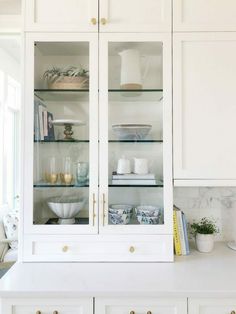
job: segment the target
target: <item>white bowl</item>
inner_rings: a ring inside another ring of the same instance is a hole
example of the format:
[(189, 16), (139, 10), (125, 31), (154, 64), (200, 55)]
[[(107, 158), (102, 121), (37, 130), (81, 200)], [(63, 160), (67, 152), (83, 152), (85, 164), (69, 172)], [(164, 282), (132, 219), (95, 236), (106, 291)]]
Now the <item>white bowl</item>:
[(156, 225), (160, 223), (160, 218), (158, 217), (153, 217), (141, 216), (137, 215), (137, 219), (140, 224)]
[(117, 225), (125, 225), (129, 223), (131, 218), (131, 214), (130, 213), (128, 214), (116, 214), (110, 213), (108, 214), (109, 218), (109, 223)]
[(112, 129), (115, 134), (119, 139), (128, 140), (135, 140), (144, 139), (150, 131), (152, 127), (152, 125), (146, 124), (119, 124), (115, 125), (112, 125)]
[(59, 197), (55, 197), (50, 199), (47, 203), (52, 212), (57, 215), (60, 219), (59, 223), (62, 224), (68, 224), (75, 223), (75, 221), (74, 217), (79, 213), (82, 208), (84, 204), (84, 200), (82, 198), (81, 200), (77, 199)]

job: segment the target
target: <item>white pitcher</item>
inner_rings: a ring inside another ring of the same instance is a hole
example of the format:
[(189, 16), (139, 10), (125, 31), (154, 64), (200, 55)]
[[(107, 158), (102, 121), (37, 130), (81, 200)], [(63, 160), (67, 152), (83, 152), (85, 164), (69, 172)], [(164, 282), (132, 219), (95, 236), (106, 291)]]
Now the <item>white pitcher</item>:
[(139, 50), (135, 49), (128, 49), (118, 53), (121, 57), (121, 81), (120, 83), (121, 89), (142, 89), (142, 80), (146, 73), (145, 73), (142, 78), (141, 67), (141, 59)]
[(137, 174), (144, 175), (149, 173), (148, 164), (148, 160), (145, 158), (134, 158), (134, 173)]

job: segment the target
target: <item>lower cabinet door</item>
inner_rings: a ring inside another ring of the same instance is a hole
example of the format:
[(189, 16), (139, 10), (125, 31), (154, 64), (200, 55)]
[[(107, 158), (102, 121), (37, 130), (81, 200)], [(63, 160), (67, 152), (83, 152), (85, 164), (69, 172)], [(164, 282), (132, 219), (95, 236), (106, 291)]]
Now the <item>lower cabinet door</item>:
[(212, 299), (189, 299), (189, 309), (188, 314), (236, 314), (236, 298), (234, 299), (229, 298), (223, 299), (214, 298)]
[(95, 299), (95, 313), (98, 314), (187, 314), (187, 299), (176, 299), (170, 298), (166, 299), (150, 298), (140, 298), (135, 298), (99, 298)]
[(1, 314), (93, 314), (93, 298), (73, 299), (68, 298), (66, 299), (60, 298), (62, 299), (5, 299), (2, 302), (2, 310)]

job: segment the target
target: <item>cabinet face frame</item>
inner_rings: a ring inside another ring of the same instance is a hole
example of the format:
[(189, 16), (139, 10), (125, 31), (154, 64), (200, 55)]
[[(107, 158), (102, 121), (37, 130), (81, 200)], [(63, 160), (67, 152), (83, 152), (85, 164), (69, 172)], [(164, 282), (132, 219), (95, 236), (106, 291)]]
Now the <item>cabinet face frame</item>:
[(191, 314), (209, 314), (230, 313), (236, 309), (236, 300), (231, 298), (221, 298), (223, 299), (215, 298), (205, 299), (199, 298), (201, 299), (195, 298), (189, 298), (188, 301), (188, 313)]
[[(173, 155), (174, 157), (174, 178), (176, 187), (177, 186), (236, 186), (236, 181), (233, 173), (230, 177), (221, 170), (220, 164), (215, 171), (210, 169), (210, 167), (203, 169), (190, 167), (186, 169), (186, 159), (184, 155), (184, 135), (187, 130), (183, 130), (184, 108), (185, 104), (184, 103), (183, 86), (184, 82), (183, 73), (183, 47), (184, 43), (199, 43), (203, 44), (209, 42), (229, 42), (231, 41), (236, 42), (236, 33), (179, 33), (175, 33), (173, 41), (173, 115), (173, 129), (174, 139), (173, 137), (174, 149)], [(204, 95), (201, 95), (200, 99), (204, 99)], [(211, 56), (207, 56), (207, 49), (206, 52), (206, 58)], [(203, 156), (198, 157), (203, 159)], [(227, 137), (225, 140), (228, 141)]]
[[(72, 23), (70, 24), (61, 22), (59, 23), (56, 22), (48, 24), (49, 23), (38, 23), (36, 20), (37, 11), (37, 7), (36, 3), (41, 0), (24, 0), (24, 6), (25, 12), (24, 17), (25, 31), (29, 31), (56, 32), (98, 32), (98, 0), (87, 0), (86, 8), (82, 8), (84, 12), (87, 16), (86, 20), (82, 24), (79, 20), (77, 23)], [(47, 10), (53, 12), (53, 6), (48, 0), (47, 4), (48, 6)], [(96, 19), (96, 23), (94, 26), (91, 21), (94, 17)], [(77, 0), (79, 5), (81, 0)]]
[[(112, 8), (111, 0), (99, 0), (99, 14), (100, 18), (99, 31), (102, 32), (147, 32), (151, 33), (156, 32), (170, 32), (172, 25), (172, 0), (141, 0), (145, 5), (150, 6), (154, 3), (159, 3), (161, 8), (160, 10), (160, 14), (162, 18), (160, 22), (158, 17), (154, 20), (150, 20), (150, 16), (143, 11), (143, 6), (139, 7), (137, 3), (137, 7), (139, 10), (141, 15), (144, 14), (145, 18), (144, 17), (145, 22), (141, 23), (135, 22), (135, 15), (134, 18), (134, 22), (132, 23), (124, 19), (113, 21), (109, 13)], [(125, 1), (122, 4), (118, 3), (121, 7), (123, 6), (122, 10), (131, 12), (135, 13), (133, 9), (133, 6), (135, 2), (129, 3), (129, 1)], [(105, 18), (107, 22), (103, 25), (101, 22), (101, 18)]]
[(18, 314), (17, 307), (24, 306), (29, 306), (32, 313), (36, 313), (36, 311), (42, 310), (42, 308), (48, 307), (53, 308), (59, 312), (63, 310), (63, 313), (67, 314), (67, 311), (65, 312), (67, 305), (68, 309), (72, 307), (78, 308), (78, 311), (76, 310), (75, 314), (93, 314), (93, 298), (76, 298), (78, 299), (70, 298), (63, 299), (61, 298), (35, 298), (31, 299), (27, 298), (7, 298), (2, 300), (2, 313), (7, 314)]
[[(25, 96), (23, 110), (23, 156), (23, 197), (22, 208), (24, 208), (24, 217), (23, 221), (24, 227), (24, 233), (29, 234), (61, 234), (65, 233), (70, 234), (96, 234), (98, 231), (98, 118), (98, 80), (97, 76), (98, 70), (98, 61), (97, 57), (98, 45), (98, 38), (97, 34), (87, 34), (83, 33), (77, 34), (69, 33), (65, 34), (61, 33), (29, 33), (25, 35), (25, 59), (24, 74), (25, 78), (24, 91)], [(33, 170), (34, 146), (33, 140), (34, 120), (33, 110), (34, 98), (34, 42), (89, 42), (89, 68), (90, 76), (89, 99), (89, 167), (90, 174), (89, 199), (89, 225), (62, 225), (58, 226), (48, 225), (33, 225)], [(96, 203), (94, 209), (95, 219), (93, 216), (93, 194), (95, 195)]]
[[(132, 311), (139, 313), (146, 313), (150, 310), (152, 314), (162, 313), (161, 309), (164, 309), (166, 314), (165, 307), (173, 307), (173, 313), (174, 314), (187, 314), (187, 298), (142, 298), (103, 298), (99, 297), (95, 299), (95, 306), (96, 314), (112, 314), (112, 311), (108, 311), (108, 308), (112, 309), (112, 307), (119, 307), (119, 306), (123, 308), (125, 313), (129, 313)], [(171, 314), (172, 312), (167, 312)]]
[(208, 10), (213, 2), (209, 0), (205, 0), (203, 4), (196, 0), (173, 0), (173, 28), (174, 32), (185, 32), (202, 31), (206, 32), (207, 31), (220, 31), (218, 32), (227, 31), (236, 31), (236, 22), (231, 23), (227, 23), (229, 18), (223, 16), (224, 10), (229, 10), (231, 13), (236, 11), (236, 6), (235, 1), (229, 0), (233, 7), (227, 4), (227, 1), (215, 1), (213, 11), (211, 12), (208, 11), (208, 16), (211, 15), (218, 18), (218, 22), (211, 22), (209, 17), (207, 22), (203, 23), (201, 20), (194, 22), (189, 21), (184, 19), (184, 7), (185, 3), (195, 3), (193, 2), (199, 3), (199, 9), (191, 10), (193, 14), (197, 17), (201, 18), (202, 11), (207, 8), (203, 6), (208, 2)]
[[(100, 70), (99, 75), (99, 121), (101, 121), (99, 128), (100, 139), (99, 148), (99, 158), (100, 162), (99, 169), (100, 202), (99, 225), (99, 232), (103, 234), (109, 233), (118, 234), (173, 234), (172, 210), (173, 206), (172, 197), (172, 113), (172, 74), (171, 41), (171, 34), (160, 33), (152, 34), (140, 33), (142, 34), (120, 33), (114, 34), (101, 34), (99, 38), (99, 49), (100, 53), (99, 66)], [(164, 181), (163, 194), (165, 222), (163, 225), (115, 225), (108, 225), (108, 219), (108, 181), (109, 176), (108, 169), (109, 160), (108, 155), (108, 108), (109, 104), (108, 97), (108, 45), (113, 42), (163, 42), (163, 177)], [(104, 220), (103, 206), (104, 206), (105, 218)], [(105, 207), (102, 199), (105, 198)]]

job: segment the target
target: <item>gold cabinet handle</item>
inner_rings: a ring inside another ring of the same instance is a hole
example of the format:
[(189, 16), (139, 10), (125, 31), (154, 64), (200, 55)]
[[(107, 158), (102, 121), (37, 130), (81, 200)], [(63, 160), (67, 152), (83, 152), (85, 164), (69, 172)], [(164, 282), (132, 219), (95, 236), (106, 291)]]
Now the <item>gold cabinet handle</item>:
[(95, 18), (91, 18), (91, 20), (90, 20), (93, 25), (96, 25), (97, 23), (97, 19)]
[(62, 250), (63, 252), (67, 252), (69, 248), (69, 247), (65, 245), (66, 246), (63, 246)]
[(95, 219), (96, 215), (95, 212), (95, 208), (96, 202), (95, 193), (93, 193), (93, 211), (92, 216), (93, 214), (93, 227), (95, 224)]
[[(135, 249), (132, 245), (129, 249), (130, 253), (134, 253), (135, 251)], [(149, 314), (148, 312), (147, 314)]]
[(100, 20), (102, 25), (106, 25), (107, 23), (107, 19), (105, 18), (101, 18), (101, 20)]
[(130, 314), (135, 314), (135, 311), (130, 311)]
[(105, 224), (105, 217), (106, 219), (105, 210), (105, 206), (106, 202), (105, 197), (105, 193), (103, 193), (102, 196), (102, 202), (103, 206), (102, 204), (103, 212), (103, 227)]

